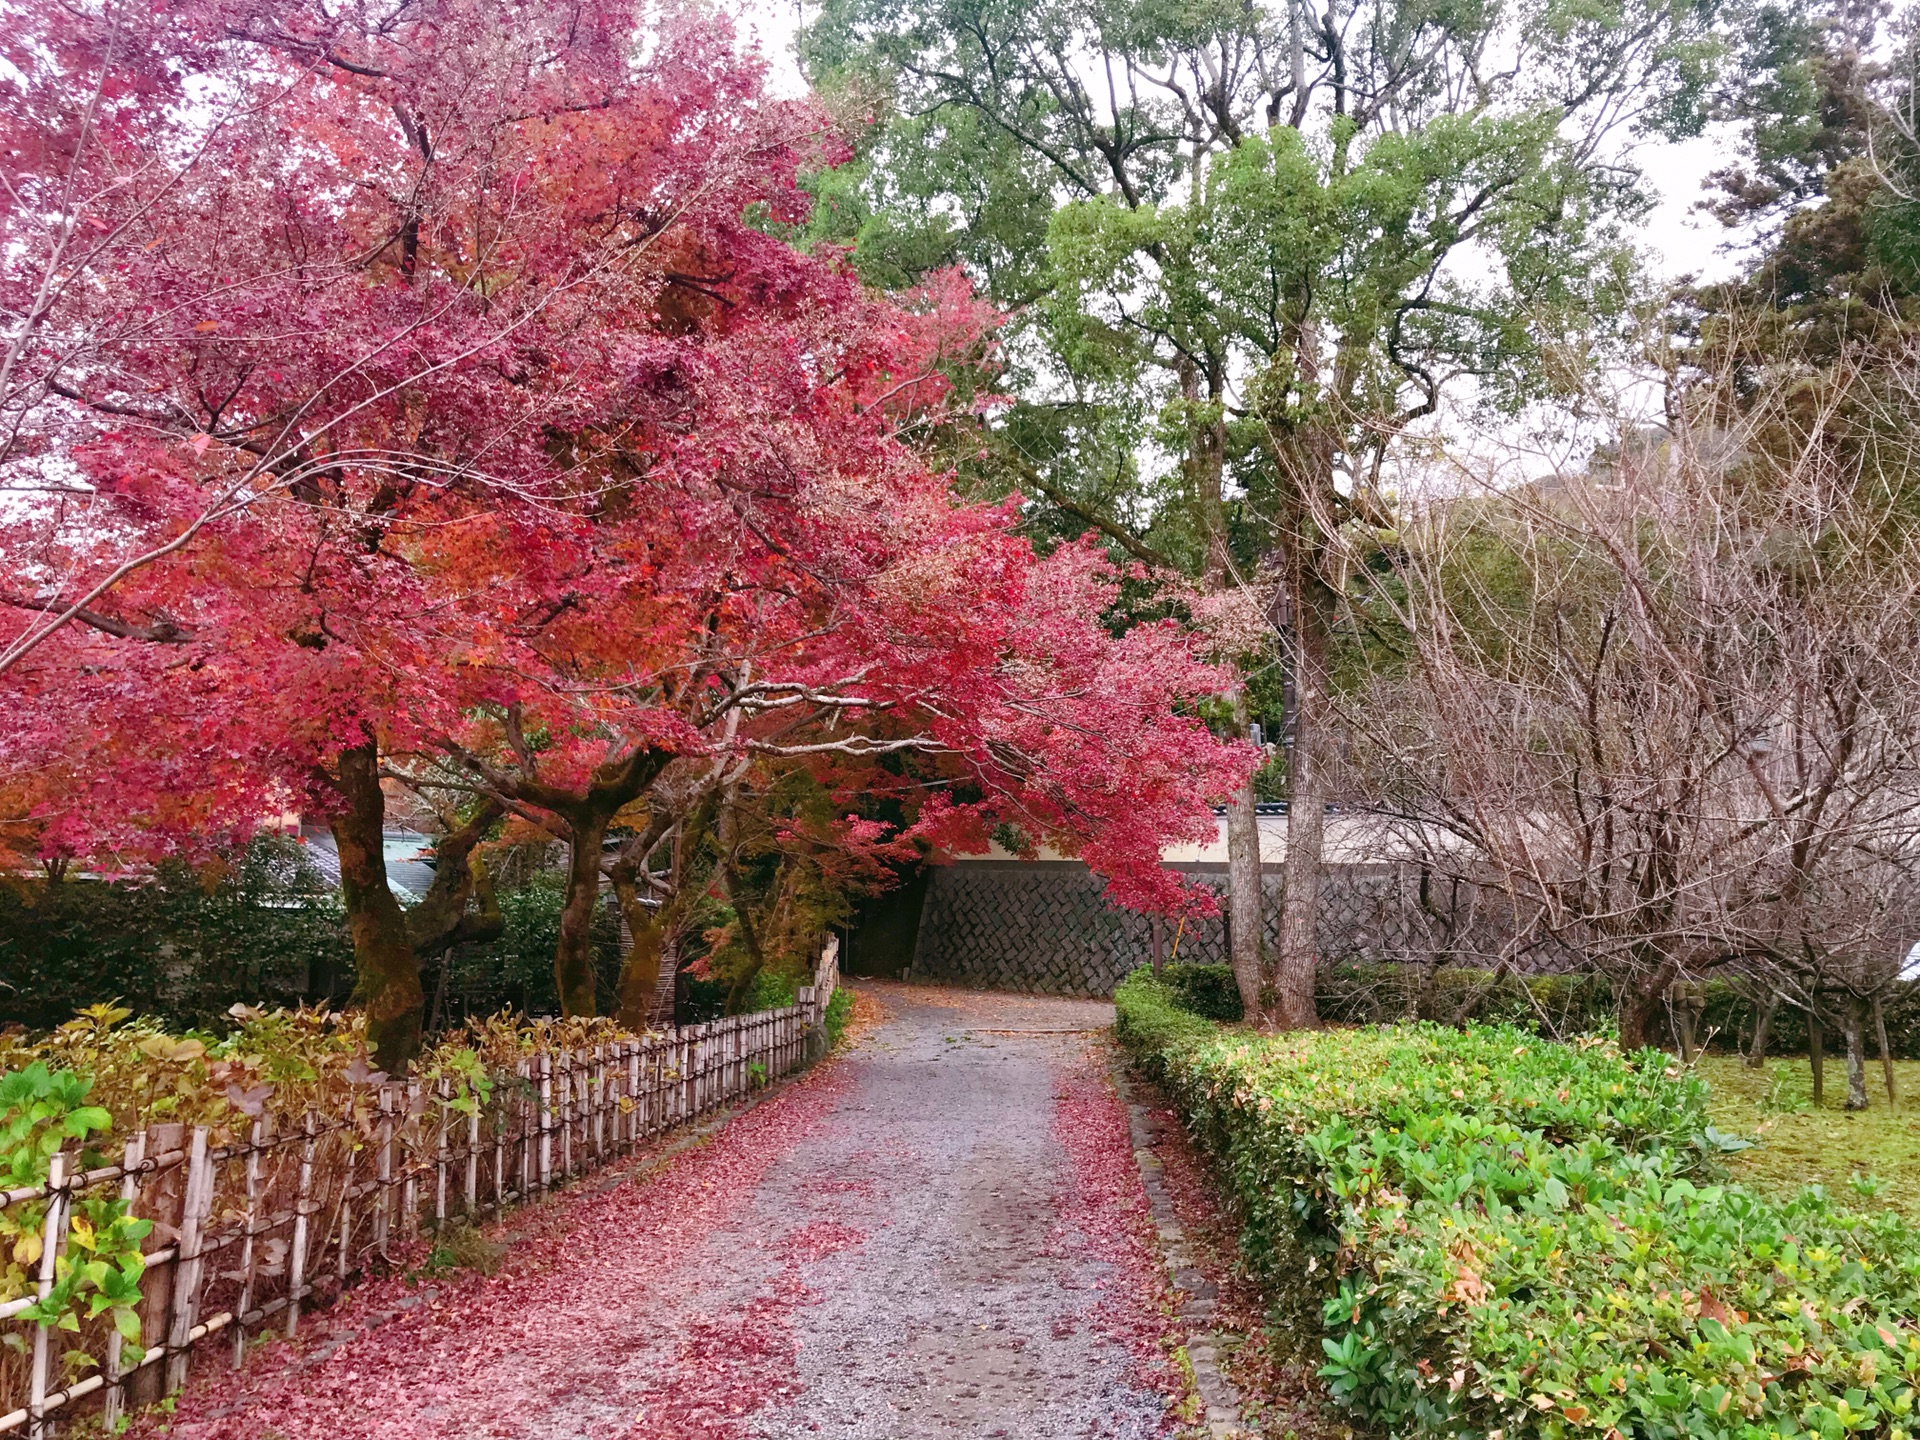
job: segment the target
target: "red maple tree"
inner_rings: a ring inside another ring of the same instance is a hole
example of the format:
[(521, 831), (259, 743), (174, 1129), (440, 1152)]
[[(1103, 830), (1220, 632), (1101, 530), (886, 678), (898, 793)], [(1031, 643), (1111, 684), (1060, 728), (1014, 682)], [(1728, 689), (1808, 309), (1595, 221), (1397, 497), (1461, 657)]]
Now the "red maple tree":
[[(807, 105), (772, 100), (722, 24), (678, 15), (650, 24), (617, 3), (525, 8), (487, 0), (428, 0), (393, 11), (211, 3), (122, 16), (34, 1), (8, 77), (4, 303), (19, 320), (0, 366), (0, 475), (4, 477), (0, 784), (59, 771), (74, 781), (35, 803), (43, 831), (69, 852), (227, 837), (290, 791), (332, 817), (369, 1030), (382, 1064), (403, 1065), (420, 1039), (419, 954), (474, 931), (472, 849), (500, 814), (515, 813), (568, 841), (572, 858), (556, 973), (569, 1012), (595, 1007), (587, 928), (605, 870), (631, 883), (665, 829), (767, 765), (818, 765), (832, 787), (888, 782), (875, 756), (922, 760), (892, 831), (849, 813), (833, 844), (978, 846), (1001, 819), (1083, 854), (1135, 906), (1203, 904), (1157, 864), (1160, 844), (1213, 831), (1207, 801), (1238, 784), (1250, 757), (1214, 740), (1190, 709), (1220, 683), (1173, 624), (1109, 630), (1115, 574), (1087, 548), (1036, 557), (1008, 508), (962, 503), (910, 444), (947, 402), (946, 369), (984, 354), (993, 322), (956, 275), (902, 304), (865, 295), (837, 256), (800, 254), (774, 232), (804, 215), (799, 169), (833, 156), (832, 127)], [(384, 878), (382, 778), (397, 777), (459, 805), (431, 896), (403, 912)]]

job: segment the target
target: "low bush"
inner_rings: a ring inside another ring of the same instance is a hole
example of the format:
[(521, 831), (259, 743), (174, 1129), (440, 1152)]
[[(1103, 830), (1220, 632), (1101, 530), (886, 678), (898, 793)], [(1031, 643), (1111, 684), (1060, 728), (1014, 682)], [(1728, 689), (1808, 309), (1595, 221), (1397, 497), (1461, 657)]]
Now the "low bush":
[(1321, 1307), (1329, 1386), (1363, 1420), (1392, 1434), (1671, 1440), (1687, 1437), (1909, 1435), (1920, 1372), (1920, 1238), (1897, 1217), (1853, 1215), (1815, 1189), (1782, 1206), (1716, 1180), (1715, 1154), (1736, 1142), (1706, 1124), (1703, 1085), (1655, 1051), (1625, 1057), (1604, 1040), (1562, 1046), (1510, 1025), (1453, 1030), (1430, 1023), (1267, 1037), (1225, 1030), (1183, 1009), (1174, 988), (1139, 971), (1117, 995), (1121, 1040), (1167, 1089), (1218, 1162), (1246, 1219), (1248, 1256), (1282, 1286), (1305, 1276)]
[(852, 990), (843, 986), (836, 989), (829, 998), (824, 1017), (824, 1022), (829, 1050), (836, 1047), (850, 1020), (854, 1004), (854, 994)]
[(1231, 967), (1224, 964), (1176, 964), (1165, 966), (1159, 973), (1160, 980), (1173, 991), (1180, 1006), (1190, 1012), (1212, 1020), (1237, 1021), (1242, 1018), (1242, 1003)]

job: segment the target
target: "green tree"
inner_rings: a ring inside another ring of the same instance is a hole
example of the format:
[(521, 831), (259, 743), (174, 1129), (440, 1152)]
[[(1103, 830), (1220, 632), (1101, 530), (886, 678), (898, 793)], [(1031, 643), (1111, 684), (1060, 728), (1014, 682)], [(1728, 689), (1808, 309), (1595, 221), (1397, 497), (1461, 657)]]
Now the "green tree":
[(1631, 228), (1650, 203), (1630, 155), (1636, 138), (1697, 128), (1720, 47), (1705, 0), (1370, 0), (1227, 5), (1157, 0), (827, 0), (803, 44), (815, 84), (881, 117), (857, 165), (821, 182), (821, 233), (851, 240), (870, 279), (904, 279), (934, 264), (965, 263), (1016, 316), (1008, 382), (1022, 399), (980, 450), (1072, 530), (1092, 525), (1134, 556), (1178, 563), (1215, 591), (1243, 590), (1274, 622), (1291, 689), (1286, 890), (1272, 969), (1262, 953), (1251, 792), (1234, 808), (1234, 967), (1251, 1015), (1269, 992), (1280, 1024), (1310, 1024), (1331, 705), (1330, 657), (1344, 623), (1353, 541), (1392, 521), (1388, 480), (1397, 446), (1449, 400), (1514, 409), (1572, 389), (1618, 339), (1636, 290)]

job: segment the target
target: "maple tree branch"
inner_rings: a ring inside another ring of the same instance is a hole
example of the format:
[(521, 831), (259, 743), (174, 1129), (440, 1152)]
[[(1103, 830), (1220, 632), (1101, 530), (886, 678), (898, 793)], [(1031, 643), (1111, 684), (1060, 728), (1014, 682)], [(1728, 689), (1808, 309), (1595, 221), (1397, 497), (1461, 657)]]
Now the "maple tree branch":
[[(73, 609), (72, 621), (120, 638), (134, 639), (163, 644), (179, 644), (193, 640), (196, 631), (164, 616), (147, 625), (126, 621), (82, 606)], [(56, 599), (41, 599), (0, 591), (0, 605), (46, 613), (62, 610), (64, 603)]]

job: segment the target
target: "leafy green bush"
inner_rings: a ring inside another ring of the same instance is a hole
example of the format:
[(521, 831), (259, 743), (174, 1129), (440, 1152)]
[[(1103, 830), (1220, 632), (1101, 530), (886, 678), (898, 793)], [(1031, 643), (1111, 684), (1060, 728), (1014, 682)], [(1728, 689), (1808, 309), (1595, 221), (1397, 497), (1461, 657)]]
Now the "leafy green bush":
[(1158, 977), (1175, 995), (1180, 1006), (1190, 1012), (1209, 1019), (1232, 1022), (1242, 1019), (1243, 1007), (1231, 966), (1223, 964), (1172, 964), (1162, 968)]
[(742, 1007), (742, 1014), (793, 1006), (797, 999), (797, 989), (793, 980), (764, 966), (755, 975)]
[(169, 863), (145, 879), (111, 883), (82, 877), (49, 884), (11, 876), (0, 880), (0, 1018), (41, 1029), (57, 1025), (88, 1005), (119, 999), (183, 1026), (216, 1024), (235, 1000), (289, 1002), (336, 988), (343, 997), (352, 975), (352, 954), (340, 902), (296, 840), (263, 836), (223, 867), (200, 870)]
[(836, 1047), (850, 1019), (854, 1003), (854, 993), (849, 989), (841, 985), (829, 998), (824, 1018), (829, 1050)]
[(1335, 1395), (1367, 1421), (1395, 1435), (1618, 1436), (1634, 1440), (1785, 1435), (1908, 1435), (1920, 1373), (1920, 1237), (1892, 1214), (1870, 1220), (1838, 1208), (1817, 1190), (1784, 1207), (1713, 1180), (1712, 1154), (1733, 1143), (1705, 1123), (1703, 1085), (1655, 1051), (1624, 1057), (1608, 1042), (1560, 1045), (1507, 1025), (1455, 1031), (1425, 1024), (1269, 1037), (1229, 1032), (1180, 1010), (1174, 990), (1139, 971), (1117, 995), (1122, 1041), (1166, 1086), (1220, 1164), (1246, 1218), (1249, 1255), (1277, 1278), (1306, 1274), (1320, 1281), (1327, 1377)]

